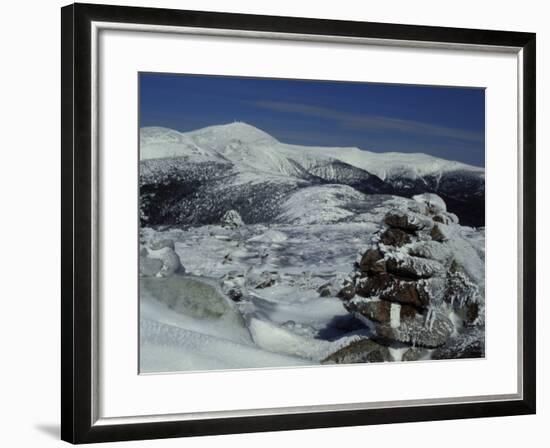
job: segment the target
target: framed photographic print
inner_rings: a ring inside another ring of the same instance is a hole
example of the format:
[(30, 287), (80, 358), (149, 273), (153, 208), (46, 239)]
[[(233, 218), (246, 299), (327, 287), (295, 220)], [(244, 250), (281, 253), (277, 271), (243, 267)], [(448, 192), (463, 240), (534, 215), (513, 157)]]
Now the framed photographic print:
[(526, 33), (97, 5), (73, 4), (62, 9), (62, 439), (76, 443), (527, 414), (535, 412), (535, 34)]

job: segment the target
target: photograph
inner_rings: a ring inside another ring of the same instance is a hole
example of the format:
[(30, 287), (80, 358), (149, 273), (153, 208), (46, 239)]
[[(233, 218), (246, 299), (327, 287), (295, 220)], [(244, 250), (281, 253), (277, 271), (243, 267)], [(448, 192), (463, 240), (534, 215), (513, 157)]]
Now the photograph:
[(429, 361), (485, 357), (485, 92), (484, 88), (390, 84), (319, 80), (260, 78), (141, 72), (139, 76), (139, 291), (139, 372), (148, 373), (315, 366), (360, 363)]

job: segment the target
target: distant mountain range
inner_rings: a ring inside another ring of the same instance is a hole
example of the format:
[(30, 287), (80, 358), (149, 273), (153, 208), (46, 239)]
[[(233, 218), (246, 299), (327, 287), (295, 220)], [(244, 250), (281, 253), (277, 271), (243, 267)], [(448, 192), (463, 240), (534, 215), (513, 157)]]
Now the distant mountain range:
[(157, 225), (200, 225), (216, 223), (227, 210), (236, 209), (247, 223), (268, 223), (281, 219), (281, 204), (300, 189), (327, 185), (345, 185), (362, 194), (388, 194), (408, 197), (425, 192), (435, 192), (445, 200), (449, 211), (456, 213), (463, 225), (484, 226), (485, 216), (485, 174), (482, 168), (418, 153), (376, 153), (356, 148), (316, 147), (285, 144), (263, 131), (245, 123), (237, 122), (229, 124), (209, 127), (186, 133), (159, 127), (145, 127), (140, 130), (140, 192), (142, 224)]

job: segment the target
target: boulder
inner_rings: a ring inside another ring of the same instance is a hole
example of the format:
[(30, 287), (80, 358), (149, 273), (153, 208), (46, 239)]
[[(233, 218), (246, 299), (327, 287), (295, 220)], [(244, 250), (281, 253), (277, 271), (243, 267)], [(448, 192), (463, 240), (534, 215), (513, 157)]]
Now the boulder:
[(395, 254), (389, 254), (386, 258), (386, 267), (387, 271), (398, 276), (414, 279), (429, 278), (438, 273), (444, 273), (444, 268), (438, 261), (406, 255), (399, 253)]
[(323, 364), (343, 364), (379, 362), (385, 362), (391, 359), (388, 348), (370, 339), (360, 339), (352, 342), (328, 356), (320, 362)]
[(359, 269), (363, 272), (381, 272), (385, 271), (385, 263), (383, 255), (381, 251), (377, 248), (369, 248), (363, 255), (359, 263)]
[(433, 221), (429, 218), (420, 214), (411, 212), (405, 212), (401, 210), (394, 210), (389, 212), (385, 215), (384, 222), (390, 227), (400, 229), (409, 233), (421, 230), (430, 230), (433, 226)]
[(414, 307), (407, 305), (402, 305), (384, 300), (372, 300), (360, 298), (357, 300), (352, 300), (344, 305), (349, 311), (358, 313), (370, 320), (370, 321), (378, 323), (389, 323), (398, 311), (400, 320), (413, 317), (418, 313)]
[(245, 288), (245, 282), (244, 275), (235, 271), (232, 271), (224, 275), (224, 277), (220, 283), (222, 290), (229, 298), (235, 302), (241, 301), (244, 295), (243, 291)]
[(317, 291), (319, 293), (320, 297), (329, 297), (333, 296), (333, 294), (332, 285), (329, 283), (325, 283), (318, 288)]
[[(175, 313), (191, 318), (198, 328), (208, 328), (223, 332), (233, 340), (250, 344), (251, 337), (245, 321), (238, 309), (236, 304), (223, 294), (216, 279), (176, 274), (170, 277), (145, 277), (140, 279), (140, 300), (154, 300), (167, 307)], [(162, 314), (168, 318), (171, 314)], [(172, 317), (166, 324), (171, 324)]]
[(441, 223), (435, 223), (433, 227), (430, 232), (430, 236), (434, 241), (441, 242), (445, 242), (449, 240), (452, 236), (451, 232), (448, 225)]
[(395, 228), (389, 228), (381, 235), (380, 240), (383, 244), (390, 246), (400, 247), (411, 242), (411, 238), (409, 234), (401, 229)]
[(180, 261), (180, 258), (171, 246), (173, 242), (172, 240), (161, 240), (165, 242), (154, 247), (159, 247), (161, 244), (161, 249), (150, 249), (142, 248), (140, 251), (140, 277), (150, 277), (154, 276), (161, 277), (167, 277), (171, 276), (177, 272), (181, 273), (186, 272)]
[(444, 296), (445, 301), (451, 305), (455, 312), (463, 321), (464, 325), (471, 325), (484, 322), (483, 310), (480, 304), (482, 297), (478, 285), (471, 280), (468, 275), (456, 260), (453, 260), (447, 272)]
[(425, 307), (429, 304), (430, 298), (423, 290), (420, 294), (417, 288), (416, 282), (407, 280), (403, 280), (389, 273), (381, 273), (375, 276), (364, 277), (357, 282), (356, 287), (356, 293), (364, 297), (372, 297), (377, 296), (385, 300), (391, 301), (413, 306), (420, 308)]
[(336, 295), (339, 298), (344, 300), (348, 300), (352, 299), (355, 295), (355, 292), (356, 294), (354, 282), (350, 280), (345, 280), (342, 287), (338, 292)]
[(149, 258), (160, 260), (162, 262), (162, 266), (160, 270), (155, 276), (162, 277), (168, 277), (172, 275), (177, 272), (183, 273), (184, 269), (181, 264), (180, 259), (176, 252), (172, 248), (168, 247), (164, 247), (157, 250), (149, 250), (148, 255)]
[(190, 276), (180, 275), (173, 275), (175, 276), (164, 278), (141, 278), (140, 284), (149, 294), (170, 308), (179, 313), (196, 318), (207, 318), (216, 319), (228, 314), (236, 314), (235, 308), (218, 287), (217, 288), (213, 282), (209, 282), (204, 279)]
[(150, 258), (147, 256), (140, 256), (139, 264), (140, 276), (145, 277), (154, 277), (159, 273), (162, 268), (163, 264), (161, 260), (157, 259)]
[(452, 251), (448, 246), (437, 241), (429, 240), (423, 240), (410, 245), (407, 248), (408, 254), (415, 257), (423, 258), (435, 260), (445, 265), (448, 263), (452, 256)]
[(228, 297), (233, 301), (235, 302), (239, 302), (242, 300), (243, 296), (243, 292), (238, 288), (231, 288), (227, 293)]

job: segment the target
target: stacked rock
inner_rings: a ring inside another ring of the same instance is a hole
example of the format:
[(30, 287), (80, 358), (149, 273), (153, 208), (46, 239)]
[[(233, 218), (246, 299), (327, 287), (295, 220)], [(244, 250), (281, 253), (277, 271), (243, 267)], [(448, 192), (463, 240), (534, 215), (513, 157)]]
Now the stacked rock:
[(222, 217), (220, 223), (222, 227), (232, 228), (234, 229), (243, 226), (243, 221), (239, 213), (235, 210), (228, 210)]
[[(479, 329), (484, 325), (483, 290), (483, 261), (469, 242), (462, 235), (457, 216), (447, 212), (444, 200), (433, 194), (422, 194), (414, 197), (405, 209), (390, 210), (385, 216), (382, 228), (358, 262), (355, 279), (355, 296), (344, 301), (345, 308), (366, 324), (372, 332), (371, 340), (385, 347), (412, 348), (398, 353), (405, 353), (404, 361), (425, 358), (466, 357), (483, 356), (483, 332)], [(349, 347), (342, 352), (342, 362), (350, 359)], [(354, 356), (363, 362), (368, 361), (356, 353), (358, 347), (355, 343)], [(332, 354), (332, 362), (338, 362), (338, 354)], [(476, 327), (476, 331), (470, 331), (471, 327)]]

